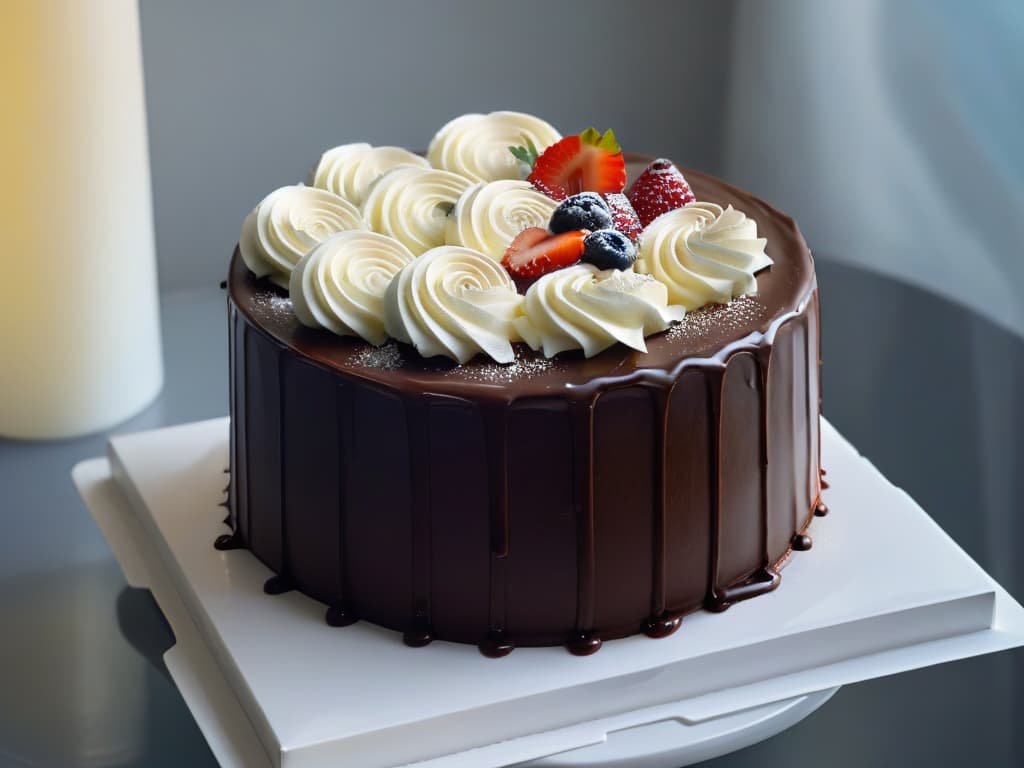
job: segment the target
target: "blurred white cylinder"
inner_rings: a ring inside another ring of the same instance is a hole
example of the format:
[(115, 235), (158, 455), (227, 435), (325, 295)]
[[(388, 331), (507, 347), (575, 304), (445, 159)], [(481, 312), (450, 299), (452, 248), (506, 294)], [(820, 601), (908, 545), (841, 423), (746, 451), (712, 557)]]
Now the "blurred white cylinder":
[(6, 0), (0, 10), (0, 92), (5, 100), (0, 126), (0, 390), (0, 436), (23, 438), (69, 437), (107, 428), (136, 413), (156, 396), (162, 384), (158, 294), (138, 9), (135, 0)]

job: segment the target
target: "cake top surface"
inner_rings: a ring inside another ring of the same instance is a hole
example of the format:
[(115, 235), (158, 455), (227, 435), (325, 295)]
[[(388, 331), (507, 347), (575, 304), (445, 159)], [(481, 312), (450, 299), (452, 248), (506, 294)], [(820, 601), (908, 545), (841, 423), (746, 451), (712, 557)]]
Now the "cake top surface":
[[(808, 247), (792, 219), (754, 196), (706, 174), (687, 169), (684, 174), (700, 204), (714, 204), (726, 210), (731, 206), (757, 222), (757, 234), (763, 238), (768, 265), (759, 267), (755, 293), (740, 296), (726, 304), (710, 303), (687, 312), (680, 322), (666, 323), (668, 329), (647, 336), (645, 353), (617, 342), (587, 358), (582, 350), (561, 351), (549, 357), (521, 342), (512, 343), (512, 360), (500, 363), (480, 354), (460, 364), (441, 356), (424, 357), (411, 346), (382, 336), (376, 346), (364, 340), (376, 329), (364, 329), (360, 337), (335, 333), (300, 322), (293, 299), (283, 287), (255, 276), (237, 250), (230, 269), (228, 288), (231, 300), (249, 321), (314, 364), (329, 367), (389, 389), (455, 396), (466, 395), (503, 401), (557, 394), (583, 397), (610, 385), (675, 378), (685, 366), (721, 364), (725, 354), (746, 349), (753, 351), (788, 316), (802, 310), (815, 284), (813, 265)], [(626, 154), (625, 163), (629, 179), (637, 179), (652, 158)], [(638, 278), (630, 270), (610, 276), (627, 283)], [(431, 169), (409, 166), (409, 175), (420, 178)], [(351, 213), (340, 208), (334, 213), (341, 218)], [(454, 183), (443, 176), (436, 183)]]

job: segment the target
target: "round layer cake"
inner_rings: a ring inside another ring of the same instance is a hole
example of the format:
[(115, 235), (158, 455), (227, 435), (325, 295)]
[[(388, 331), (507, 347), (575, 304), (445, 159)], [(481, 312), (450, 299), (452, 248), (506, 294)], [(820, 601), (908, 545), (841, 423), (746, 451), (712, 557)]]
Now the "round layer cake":
[[(688, 313), (682, 322), (648, 339), (645, 354), (617, 344), (590, 358), (575, 350), (548, 358), (518, 343), (514, 362), (502, 366), (480, 355), (464, 365), (421, 355), (394, 340), (379, 346), (300, 325), (284, 290), (251, 274), (236, 251), (229, 273), (231, 461), (229, 533), (217, 542), (221, 548), (246, 547), (277, 574), (265, 585), (268, 593), (294, 588), (325, 604), (328, 623), (341, 626), (361, 619), (402, 632), (410, 646), (436, 639), (478, 644), (487, 655), (501, 655), (518, 646), (566, 644), (577, 655), (595, 651), (602, 641), (642, 632), (659, 637), (675, 630), (686, 613), (702, 608), (715, 611), (775, 588), (790, 552), (811, 546), (806, 530), (820, 504), (819, 443), (819, 310), (811, 253), (793, 221), (761, 200), (703, 173), (685, 172), (698, 200), (733, 206), (755, 220), (773, 264), (757, 276), (757, 294)], [(626, 156), (632, 178), (648, 159)]]

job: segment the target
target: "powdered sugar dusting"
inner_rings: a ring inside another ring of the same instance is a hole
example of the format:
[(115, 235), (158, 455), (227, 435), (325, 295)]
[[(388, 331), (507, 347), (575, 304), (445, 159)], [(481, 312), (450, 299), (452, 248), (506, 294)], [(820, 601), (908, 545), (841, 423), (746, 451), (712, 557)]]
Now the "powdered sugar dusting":
[(351, 362), (362, 367), (380, 370), (396, 370), (402, 368), (404, 363), (402, 353), (396, 342), (390, 341), (379, 347), (368, 345), (352, 356)]
[(454, 367), (445, 372), (447, 376), (457, 376), (462, 379), (484, 383), (509, 383), (517, 380), (531, 378), (554, 368), (555, 362), (527, 348), (517, 348), (515, 361), (506, 365), (493, 362), (472, 362)]
[(706, 336), (713, 331), (725, 331), (747, 327), (765, 315), (768, 308), (753, 295), (738, 297), (726, 305), (712, 304), (687, 313), (682, 322), (671, 327), (666, 333), (666, 338), (673, 340), (694, 339)]
[(294, 312), (291, 299), (266, 290), (254, 294), (252, 302), (254, 312), (266, 318), (271, 318), (281, 320), (294, 316)]

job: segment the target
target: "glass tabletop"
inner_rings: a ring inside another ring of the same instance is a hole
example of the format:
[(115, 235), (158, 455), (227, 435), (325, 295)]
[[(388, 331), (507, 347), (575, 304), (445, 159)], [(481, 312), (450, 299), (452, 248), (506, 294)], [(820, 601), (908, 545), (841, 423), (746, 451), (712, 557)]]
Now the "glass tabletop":
[[(0, 766), (214, 766), (215, 760), (162, 663), (162, 655), (175, 639), (148, 592), (127, 587), (115, 561), (70, 481), (70, 469), (78, 460), (103, 453), (105, 435), (78, 440), (46, 443), (0, 442), (0, 483), (5, 534), (0, 545)], [(1016, 488), (1024, 463), (1024, 407), (1018, 395), (1024, 380), (1024, 340), (943, 299), (891, 279), (820, 258), (817, 265), (823, 300), (822, 337), (824, 412), (837, 428), (894, 483), (912, 495), (956, 541), (1017, 598), (1024, 597), (1024, 570), (1019, 557), (1024, 534)], [(717, 768), (752, 765), (822, 766), (906, 765), (1011, 766), (1024, 747), (1024, 650), (1019, 649), (849, 686), (803, 722), (770, 740), (704, 764)], [(157, 403), (117, 430), (125, 432), (223, 415), (227, 412), (226, 341), (223, 294), (212, 287), (162, 298), (167, 384)]]

